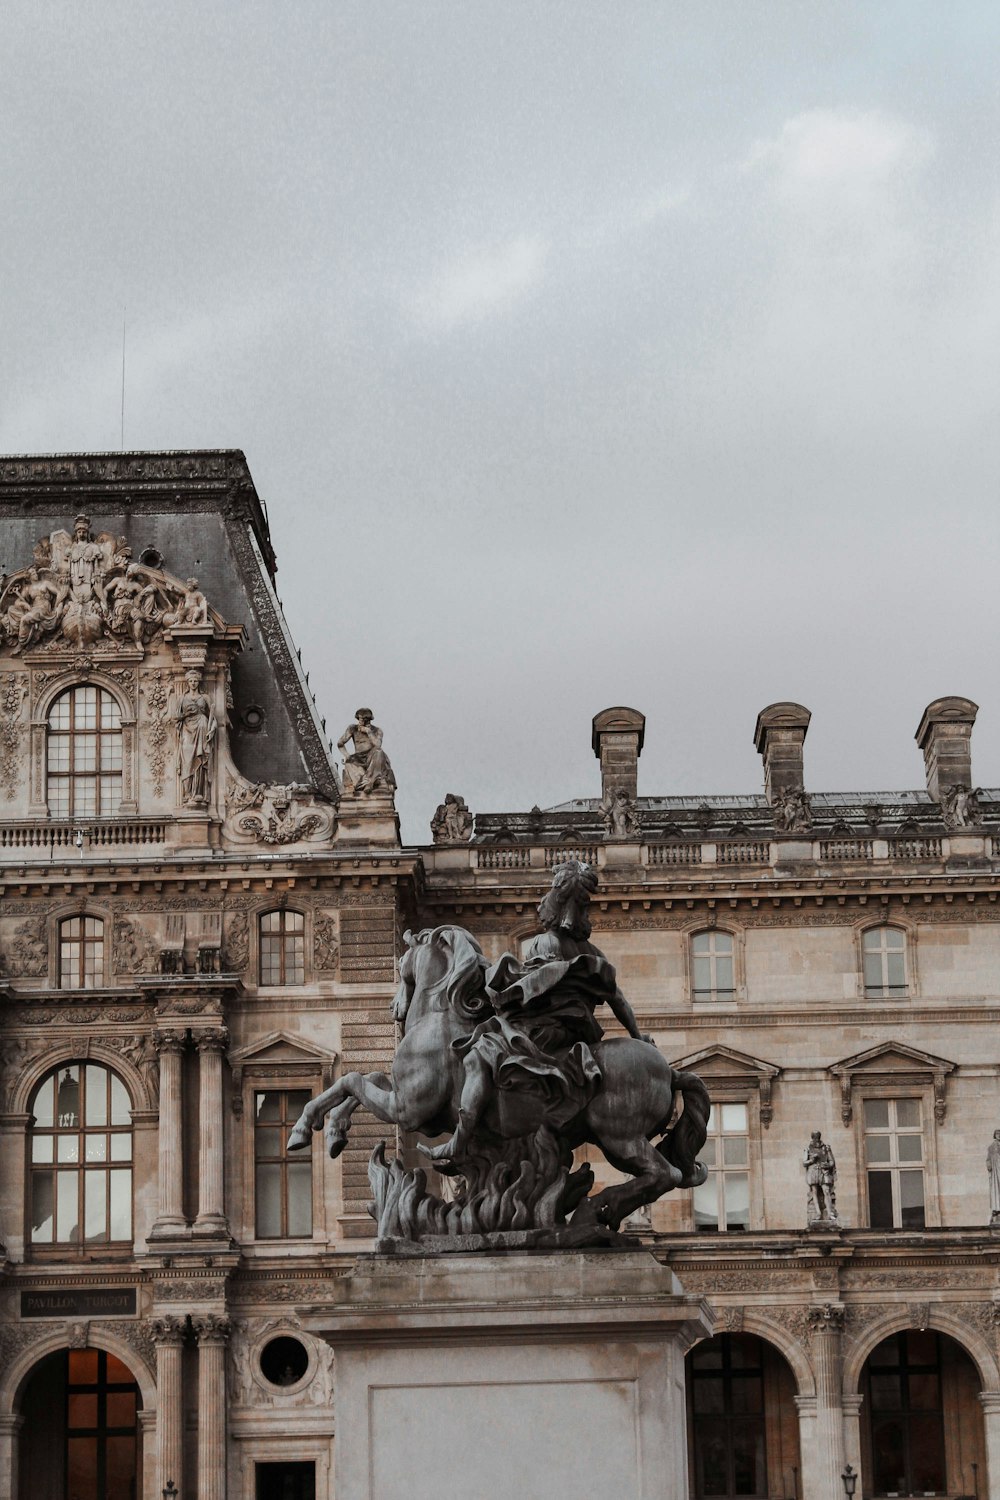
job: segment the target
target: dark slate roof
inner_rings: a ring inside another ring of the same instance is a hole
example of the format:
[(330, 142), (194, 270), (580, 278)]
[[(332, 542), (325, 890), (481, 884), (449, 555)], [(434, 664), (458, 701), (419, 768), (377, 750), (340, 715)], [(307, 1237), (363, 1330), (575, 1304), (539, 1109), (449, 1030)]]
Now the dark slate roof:
[[(233, 665), (232, 749), (241, 772), (253, 781), (309, 784), (328, 797), (337, 798), (336, 773), (328, 742), (274, 590), (276, 563), (265, 510), (240, 449), (153, 452), (76, 454), (0, 457), (0, 573), (9, 574), (28, 566), (38, 538), (57, 528), (71, 529), (74, 517), (82, 511), (90, 517), (93, 530), (124, 535), (137, 561), (149, 547), (161, 553), (165, 570), (178, 577), (196, 576), (209, 602), (228, 623), (246, 625), (248, 645)], [(264, 710), (263, 728), (251, 733), (244, 718), (250, 706)]]

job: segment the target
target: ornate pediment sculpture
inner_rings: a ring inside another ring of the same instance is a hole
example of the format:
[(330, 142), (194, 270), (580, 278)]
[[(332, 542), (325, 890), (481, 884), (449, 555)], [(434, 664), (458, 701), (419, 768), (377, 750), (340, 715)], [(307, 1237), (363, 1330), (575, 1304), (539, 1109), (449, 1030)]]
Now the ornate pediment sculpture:
[(155, 567), (133, 562), (125, 539), (103, 531), (94, 538), (87, 515), (75, 518), (72, 534), (58, 529), (37, 542), (31, 564), (0, 583), (0, 645), (7, 645), (15, 656), (30, 650), (83, 651), (102, 641), (113, 649), (129, 647), (142, 651), (156, 635), (173, 627), (218, 625), (195, 578), (182, 581)]
[(255, 842), (271, 845), (284, 845), (301, 842), (318, 842), (331, 838), (334, 825), (334, 810), (332, 805), (308, 786), (294, 783), (287, 785), (250, 782), (237, 773), (228, 776), (226, 792), (226, 834), (237, 842)]

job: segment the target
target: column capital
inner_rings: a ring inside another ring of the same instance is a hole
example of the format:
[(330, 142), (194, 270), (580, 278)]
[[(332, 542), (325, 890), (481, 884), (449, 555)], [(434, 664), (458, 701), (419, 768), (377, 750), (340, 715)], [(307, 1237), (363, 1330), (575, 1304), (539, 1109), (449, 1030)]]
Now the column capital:
[(231, 1320), (225, 1315), (210, 1313), (191, 1317), (196, 1339), (199, 1345), (225, 1345), (229, 1338), (232, 1330)]
[(227, 1047), (229, 1040), (229, 1030), (224, 1026), (211, 1026), (192, 1031), (192, 1043), (199, 1052), (222, 1052)]
[(176, 1315), (163, 1315), (148, 1319), (149, 1330), (156, 1345), (180, 1347), (183, 1343), (186, 1329), (186, 1319)]
[(170, 1053), (179, 1054), (185, 1050), (187, 1045), (186, 1031), (176, 1030), (162, 1030), (157, 1028), (152, 1031), (152, 1043), (158, 1054)]
[(809, 1328), (813, 1334), (834, 1333), (839, 1333), (843, 1331), (845, 1324), (845, 1308), (843, 1304), (835, 1303), (826, 1303), (809, 1307), (806, 1315)]

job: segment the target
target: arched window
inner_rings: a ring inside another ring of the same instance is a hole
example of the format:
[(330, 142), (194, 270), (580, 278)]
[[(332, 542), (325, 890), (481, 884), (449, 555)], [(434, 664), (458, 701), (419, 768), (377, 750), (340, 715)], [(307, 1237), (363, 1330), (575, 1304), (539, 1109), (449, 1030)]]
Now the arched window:
[(59, 924), (59, 985), (64, 988), (98, 988), (104, 984), (104, 921), (98, 917), (77, 916), (65, 919)]
[(731, 1000), (735, 994), (733, 938), (728, 932), (713, 929), (693, 934), (691, 941), (692, 997), (696, 1000)]
[(33, 1120), (30, 1130), (30, 1244), (35, 1245), (86, 1246), (132, 1242), (132, 1131), (130, 1098), (120, 1078), (103, 1065), (87, 1062), (63, 1063), (45, 1078), (35, 1092), (30, 1108)]
[(301, 985), (304, 981), (305, 940), (303, 914), (292, 911), (280, 910), (263, 914), (260, 919), (260, 985), (265, 986)]
[(889, 926), (868, 928), (862, 935), (862, 953), (865, 997), (882, 997), (905, 996), (907, 992), (906, 949), (905, 933), (901, 929)]
[(119, 705), (111, 693), (94, 685), (81, 684), (63, 693), (54, 702), (48, 716), (47, 754), (47, 801), (50, 815), (55, 818), (67, 819), (110, 816), (118, 812), (122, 794), (122, 737)]

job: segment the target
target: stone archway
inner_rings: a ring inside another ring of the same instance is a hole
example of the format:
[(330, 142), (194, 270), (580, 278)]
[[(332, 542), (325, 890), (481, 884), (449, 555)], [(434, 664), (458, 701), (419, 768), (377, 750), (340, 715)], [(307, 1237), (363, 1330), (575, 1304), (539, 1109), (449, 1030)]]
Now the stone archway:
[(685, 1363), (688, 1404), (688, 1443), (690, 1490), (693, 1500), (752, 1494), (802, 1497), (802, 1483), (799, 1412), (797, 1408), (803, 1371), (796, 1372), (782, 1350), (764, 1334), (748, 1328), (739, 1332), (721, 1333), (696, 1345), (688, 1354)]

